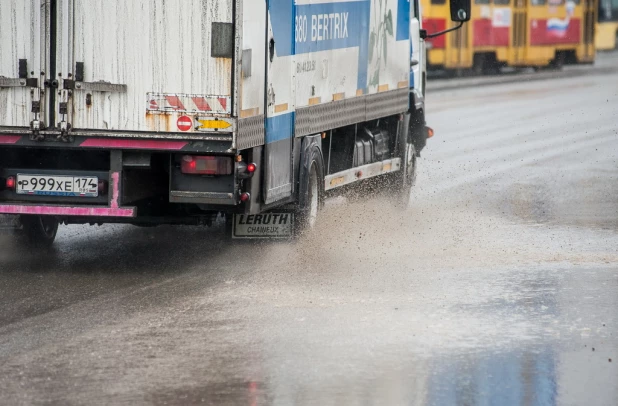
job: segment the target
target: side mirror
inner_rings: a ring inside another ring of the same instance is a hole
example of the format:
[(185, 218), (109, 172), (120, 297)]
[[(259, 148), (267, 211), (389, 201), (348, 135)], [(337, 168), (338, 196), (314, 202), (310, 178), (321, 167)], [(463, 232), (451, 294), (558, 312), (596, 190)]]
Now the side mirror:
[(471, 0), (450, 0), (450, 10), (451, 20), (454, 22), (459, 22), (461, 23), (469, 21), (471, 17)]
[(423, 40), (437, 37), (445, 34), (451, 32), (455, 31), (461, 28), (463, 24), (471, 19), (471, 0), (450, 0), (450, 8), (451, 20), (460, 24), (454, 27), (439, 32), (433, 33), (429, 33), (425, 30), (421, 30), (420, 36)]

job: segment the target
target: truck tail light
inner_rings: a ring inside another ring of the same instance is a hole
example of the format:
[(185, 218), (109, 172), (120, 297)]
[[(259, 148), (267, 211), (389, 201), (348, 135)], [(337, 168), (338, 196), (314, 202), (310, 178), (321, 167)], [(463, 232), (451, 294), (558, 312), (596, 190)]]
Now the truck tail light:
[(108, 182), (104, 180), (99, 180), (98, 185), (98, 192), (103, 195), (107, 194), (108, 190)]
[(233, 161), (231, 157), (218, 156), (196, 156), (184, 155), (181, 160), (181, 172), (184, 174), (207, 175), (232, 175)]
[(250, 163), (248, 164), (242, 161), (238, 161), (236, 164), (236, 171), (240, 179), (247, 179), (252, 177), (256, 171), (258, 166), (254, 163)]
[(6, 189), (11, 190), (15, 190), (16, 184), (15, 178), (13, 177), (10, 177), (6, 178)]

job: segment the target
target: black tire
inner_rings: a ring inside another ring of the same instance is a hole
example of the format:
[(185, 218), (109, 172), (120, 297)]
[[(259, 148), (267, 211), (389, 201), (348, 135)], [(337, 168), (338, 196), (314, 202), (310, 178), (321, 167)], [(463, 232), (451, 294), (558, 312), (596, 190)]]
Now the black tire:
[(426, 142), (425, 123), (423, 112), (419, 111), (413, 113), (409, 119), (409, 125), (408, 132), (405, 138), (402, 137), (398, 148), (399, 152), (398, 156), (401, 160), (401, 166), (400, 170), (392, 174), (388, 184), (388, 194), (393, 200), (396, 206), (406, 209), (409, 205), (411, 192), (416, 181), (417, 169), (417, 149), (424, 147)]
[(33, 247), (42, 248), (50, 247), (53, 243), (56, 237), (59, 225), (59, 222), (57, 218), (49, 216), (22, 216), (21, 219), (23, 235), (25, 238), (26, 243)]
[(409, 206), (412, 189), (416, 181), (417, 171), (417, 163), (416, 148), (412, 142), (406, 142), (404, 150), (401, 157), (401, 170), (395, 173), (395, 179), (392, 192), (396, 205), (405, 209)]
[(475, 54), (473, 58), (473, 65), (472, 69), (474, 73), (475, 76), (480, 76), (486, 74), (486, 70), (487, 64), (486, 55), (484, 54)]
[(295, 211), (295, 236), (298, 236), (314, 228), (319, 212), (323, 206), (324, 200), (324, 176), (322, 156), (318, 148), (314, 147), (309, 152), (306, 166), (302, 172), (299, 187), (299, 197)]
[(566, 58), (566, 54), (563, 52), (557, 52), (554, 59), (550, 61), (549, 66), (548, 64), (548, 69), (553, 70), (562, 70), (565, 64)]

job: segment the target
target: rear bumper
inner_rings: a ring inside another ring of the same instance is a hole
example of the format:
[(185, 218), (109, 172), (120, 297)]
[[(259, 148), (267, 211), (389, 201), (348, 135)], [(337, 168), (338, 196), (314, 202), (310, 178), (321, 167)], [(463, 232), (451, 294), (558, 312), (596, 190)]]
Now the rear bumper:
[(101, 133), (73, 135), (63, 141), (56, 133), (41, 132), (41, 140), (34, 139), (31, 134), (22, 134), (23, 130), (12, 133), (3, 129), (0, 135), (0, 146), (13, 147), (25, 147), (59, 149), (88, 149), (111, 150), (125, 150), (183, 152), (195, 152), (228, 153), (233, 149), (232, 134), (210, 135), (194, 135), (190, 136), (174, 134), (169, 135), (151, 134), (133, 134), (111, 133), (106, 135)]
[(66, 216), (97, 217), (110, 217), (133, 218), (136, 216), (136, 208), (132, 207), (124, 207), (116, 208), (104, 207), (66, 206), (42, 205), (0, 204), (0, 214), (12, 214), (35, 215)]

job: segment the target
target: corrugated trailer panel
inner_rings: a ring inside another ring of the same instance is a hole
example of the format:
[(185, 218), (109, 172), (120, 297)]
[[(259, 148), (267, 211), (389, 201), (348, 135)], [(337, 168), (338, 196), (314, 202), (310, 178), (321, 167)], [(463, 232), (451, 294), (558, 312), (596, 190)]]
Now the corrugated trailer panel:
[[(72, 98), (72, 125), (74, 129), (118, 130), (123, 131), (154, 131), (173, 132), (178, 131), (177, 118), (186, 112), (195, 113), (229, 115), (232, 80), (232, 55), (223, 55), (218, 47), (212, 48), (213, 42), (226, 48), (226, 34), (234, 31), (227, 31), (233, 21), (233, 2), (228, 0), (137, 0), (112, 2), (96, 0), (63, 0), (73, 11), (68, 13), (63, 21), (73, 33), (72, 42), (59, 55), (62, 72), (69, 70), (75, 79), (78, 63), (83, 63), (83, 82), (126, 85), (126, 89), (110, 87), (111, 91), (85, 91), (74, 90)], [(213, 41), (213, 34), (223, 36)]]

